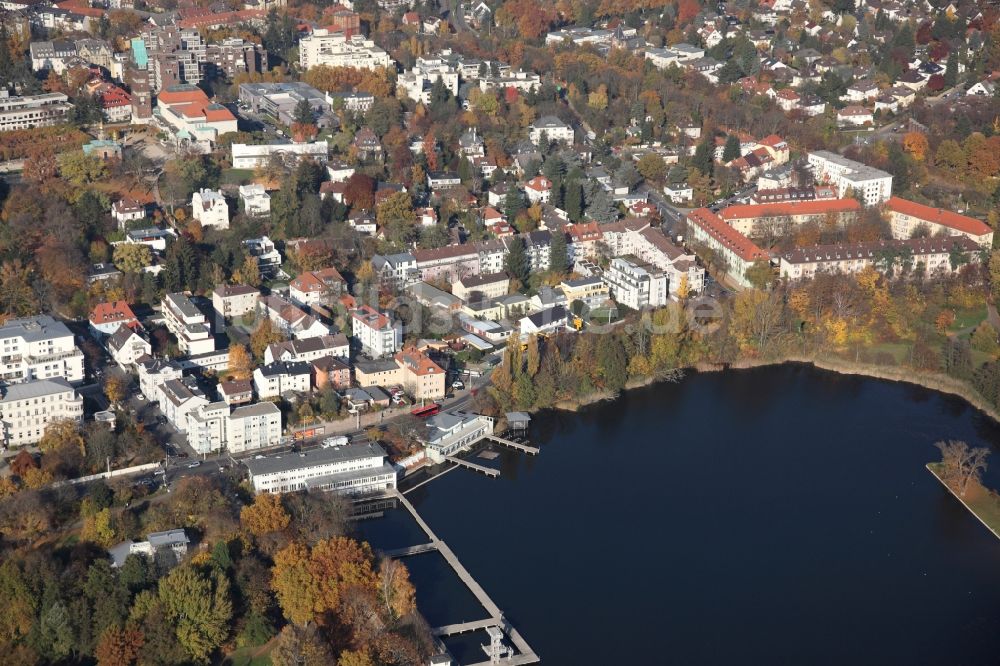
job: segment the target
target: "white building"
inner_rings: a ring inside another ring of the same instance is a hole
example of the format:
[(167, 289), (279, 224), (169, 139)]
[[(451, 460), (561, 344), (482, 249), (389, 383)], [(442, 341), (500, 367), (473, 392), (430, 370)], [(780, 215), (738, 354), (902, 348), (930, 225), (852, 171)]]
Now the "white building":
[(612, 296), (617, 302), (635, 310), (665, 305), (669, 299), (667, 278), (664, 273), (649, 266), (641, 266), (622, 258), (614, 258), (602, 277), (607, 284)]
[(375, 255), (370, 262), (376, 277), (381, 284), (396, 289), (400, 289), (407, 285), (420, 280), (420, 272), (418, 268), (416, 257), (410, 253), (401, 253), (390, 255)]
[(113, 203), (111, 210), (112, 216), (119, 224), (119, 229), (124, 230), (129, 223), (141, 220), (145, 218), (147, 212), (146, 205), (130, 198), (125, 198)]
[(270, 197), (263, 186), (256, 183), (246, 185), (239, 186), (239, 195), (244, 213), (252, 217), (262, 217), (270, 215)]
[(326, 163), (329, 153), (329, 146), (326, 140), (311, 142), (298, 142), (279, 144), (267, 144), (251, 145), (234, 143), (231, 147), (233, 167), (239, 169), (253, 169), (267, 165), (272, 158), (277, 158), (287, 165), (292, 165), (303, 159), (311, 159), (320, 163)]
[(838, 197), (845, 198), (852, 193), (868, 207), (879, 205), (887, 201), (892, 193), (892, 174), (843, 157), (835, 153), (820, 150), (808, 153), (808, 163), (817, 182), (832, 184), (837, 190)]
[(55, 125), (65, 122), (67, 115), (73, 110), (73, 105), (68, 102), (68, 97), (62, 93), (47, 93), (35, 95), (19, 96), (11, 96), (5, 88), (0, 90), (0, 132), (7, 131)]
[(459, 70), (447, 61), (439, 57), (421, 57), (417, 58), (415, 64), (411, 70), (401, 75), (397, 81), (397, 87), (403, 90), (411, 100), (430, 105), (431, 92), (437, 80), (440, 79), (445, 87), (454, 97), (458, 97), (459, 87)]
[(395, 490), (397, 474), (392, 465), (388, 463), (385, 452), (377, 444), (369, 443), (316, 449), (293, 455), (275, 455), (246, 461), (250, 479), (256, 493), (281, 493), (305, 490), (324, 490), (346, 495), (357, 495), (383, 493)]
[(348, 361), (350, 352), (349, 342), (345, 334), (339, 333), (335, 335), (322, 336), (303, 340), (293, 340), (280, 342), (269, 345), (265, 351), (264, 358), (265, 363), (270, 364), (276, 362), (306, 362), (329, 356)]
[(188, 414), (187, 434), (189, 443), (198, 454), (205, 454), (225, 450), (232, 454), (238, 454), (278, 445), (281, 441), (281, 411), (274, 403), (266, 401), (232, 408), (225, 402), (210, 403)]
[(374, 359), (392, 355), (401, 348), (402, 340), (402, 327), (400, 322), (392, 320), (390, 315), (380, 313), (367, 304), (352, 312), (352, 335), (361, 345), (363, 352)]
[(168, 555), (172, 561), (168, 563), (168, 567), (177, 564), (187, 553), (189, 540), (183, 529), (174, 529), (160, 532), (149, 533), (145, 541), (137, 542), (123, 542), (113, 547), (108, 551), (112, 561), (111, 568), (118, 568), (124, 565), (125, 561), (129, 555), (141, 555), (158, 564), (164, 562), (164, 555)]
[(258, 238), (244, 239), (241, 244), (246, 248), (249, 255), (255, 259), (261, 278), (270, 279), (280, 274), (283, 257), (272, 240), (266, 235)]
[(519, 326), (522, 336), (557, 332), (566, 328), (569, 317), (569, 311), (563, 305), (558, 305), (536, 312), (520, 319)]
[(302, 306), (309, 307), (320, 305), (328, 305), (346, 290), (346, 282), (339, 272), (334, 268), (330, 268), (314, 271), (305, 271), (295, 278), (289, 285), (289, 299)]
[(555, 116), (548, 115), (538, 119), (529, 126), (529, 138), (532, 143), (540, 146), (543, 135), (548, 142), (559, 142), (571, 144), (574, 142), (574, 131), (572, 127)]
[(672, 203), (684, 203), (690, 201), (693, 197), (693, 188), (686, 183), (679, 184), (666, 184), (663, 189), (665, 195), (670, 199)]
[(221, 190), (202, 189), (192, 194), (192, 216), (201, 223), (202, 227), (210, 227), (224, 230), (229, 228), (229, 207)]
[(107, 342), (108, 351), (115, 362), (124, 369), (129, 369), (134, 366), (137, 360), (143, 356), (151, 354), (151, 344), (127, 325), (120, 325), (117, 331), (111, 335)]
[(444, 461), (446, 457), (456, 453), (493, 433), (494, 427), (494, 422), (492, 418), (484, 415), (458, 411), (454, 412), (443, 412), (427, 419), (428, 432), (425, 444), (428, 457), (434, 462), (440, 463)]
[(0, 443), (5, 448), (35, 444), (40, 441), (47, 426), (56, 421), (68, 419), (80, 422), (83, 415), (83, 401), (66, 379), (58, 378), (35, 380), (0, 388)]
[(183, 375), (183, 369), (178, 363), (162, 358), (145, 357), (136, 360), (136, 367), (140, 391), (149, 402), (159, 400), (159, 387), (168, 381), (181, 379)]
[(166, 295), (161, 303), (161, 310), (168, 330), (176, 337), (180, 351), (189, 355), (196, 355), (215, 351), (215, 342), (205, 315), (195, 306), (188, 296), (182, 293), (171, 293)]
[(202, 408), (210, 402), (191, 377), (186, 378), (169, 380), (157, 386), (157, 394), (160, 407), (164, 415), (174, 428), (183, 433), (187, 433), (188, 423), (188, 415)]
[(327, 65), (333, 67), (350, 67), (360, 69), (377, 69), (391, 66), (392, 61), (388, 54), (372, 41), (359, 34), (348, 36), (341, 32), (334, 32), (324, 29), (316, 29), (312, 34), (302, 38), (299, 43), (299, 57), (301, 69), (306, 70), (317, 65)]
[(257, 367), (253, 373), (253, 385), (259, 399), (279, 397), (286, 393), (308, 393), (311, 386), (311, 372), (309, 364), (304, 362), (291, 362), (277, 361), (267, 365)]
[(9, 320), (0, 327), (0, 382), (13, 383), (42, 379), (63, 378), (72, 383), (78, 383), (84, 381), (84, 355), (75, 345), (73, 333), (61, 322), (48, 315), (40, 315), (35, 317)]

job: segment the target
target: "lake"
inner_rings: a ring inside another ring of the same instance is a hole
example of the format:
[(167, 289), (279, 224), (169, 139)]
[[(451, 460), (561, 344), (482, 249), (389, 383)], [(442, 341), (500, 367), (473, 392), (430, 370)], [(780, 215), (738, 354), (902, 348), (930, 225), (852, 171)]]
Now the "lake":
[[(425, 520), (451, 547), (546, 664), (996, 664), (1000, 650), (1000, 543), (952, 497), (923, 466), (940, 458), (933, 443), (944, 438), (991, 446), (1000, 441), (1000, 428), (959, 399), (911, 386), (787, 365), (753, 370), (691, 375), (679, 383), (646, 387), (575, 413), (555, 412), (536, 415), (529, 439), (543, 450), (536, 458), (505, 450), (497, 461), (503, 476), (496, 481), (467, 470), (455, 470), (407, 495)], [(450, 569), (432, 553), (410, 563), (420, 606), (432, 624), (475, 619), (463, 586), (449, 579)], [(412, 528), (387, 519), (364, 530), (414, 537)], [(1000, 458), (995, 457), (985, 483), (1000, 488)]]

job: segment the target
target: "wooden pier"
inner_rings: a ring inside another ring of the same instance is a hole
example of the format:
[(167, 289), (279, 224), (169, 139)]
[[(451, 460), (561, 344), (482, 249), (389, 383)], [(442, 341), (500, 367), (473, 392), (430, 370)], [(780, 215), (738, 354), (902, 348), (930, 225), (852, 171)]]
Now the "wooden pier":
[[(507, 666), (524, 665), (537, 663), (541, 660), (533, 651), (530, 646), (514, 627), (507, 621), (502, 612), (485, 591), (464, 567), (447, 544), (438, 538), (405, 496), (394, 490), (393, 494), (410, 513), (429, 539), (429, 543), (398, 550), (400, 556), (428, 552), (435, 550), (440, 553), (480, 603), (489, 615), (488, 619), (441, 626), (432, 629), (432, 633), (439, 638), (454, 634), (485, 629), (489, 627), (500, 627), (509, 638), (518, 652), (516, 656), (502, 659), (499, 663)], [(483, 662), (475, 666), (484, 666), (491, 662)]]
[(445, 459), (460, 466), (466, 467), (475, 471), (483, 473), (490, 477), (495, 478), (500, 477), (500, 472), (495, 469), (477, 464), (463, 459), (452, 456), (446, 456)]
[(531, 455), (537, 455), (539, 452), (539, 448), (525, 444), (516, 442), (494, 435), (489, 435), (485, 438), (491, 440), (503, 445), (516, 449)]

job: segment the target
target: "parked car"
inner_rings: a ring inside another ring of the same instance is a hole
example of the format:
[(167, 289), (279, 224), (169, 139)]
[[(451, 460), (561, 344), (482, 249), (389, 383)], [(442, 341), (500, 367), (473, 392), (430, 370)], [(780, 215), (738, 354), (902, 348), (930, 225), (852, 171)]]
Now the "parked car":
[(202, 464), (201, 463), (200, 461), (193, 461), (186, 466), (190, 469), (198, 467)]
[(464, 383), (460, 380), (456, 379), (456, 380), (452, 382), (451, 387), (452, 385), (452, 388), (460, 390), (464, 388)]

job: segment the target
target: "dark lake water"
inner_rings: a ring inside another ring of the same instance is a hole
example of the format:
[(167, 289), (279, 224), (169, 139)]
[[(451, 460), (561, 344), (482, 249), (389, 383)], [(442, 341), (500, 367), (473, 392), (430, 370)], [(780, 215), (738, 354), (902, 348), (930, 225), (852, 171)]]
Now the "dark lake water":
[[(465, 470), (456, 470), (407, 495), (428, 523), (449, 545), (547, 664), (997, 664), (1000, 660), (1000, 545), (923, 467), (939, 457), (933, 442), (950, 438), (993, 447), (1000, 439), (1000, 428), (961, 401), (911, 386), (832, 374), (797, 365), (754, 370), (690, 376), (679, 384), (650, 387), (576, 413), (541, 414), (533, 422), (531, 441), (543, 448), (536, 458), (505, 452), (498, 461), (503, 477), (496, 481)], [(474, 619), (475, 608), (449, 578), (450, 569), (431, 555), (411, 565), (420, 606), (433, 624)], [(364, 528), (380, 537), (412, 540), (414, 527), (396, 516)], [(1000, 457), (995, 456), (986, 484), (1000, 488)]]

